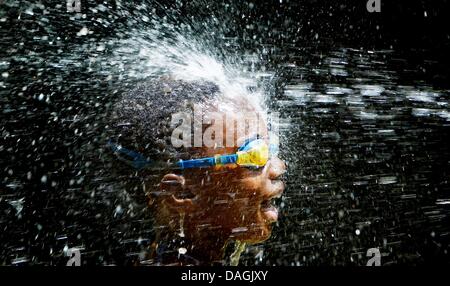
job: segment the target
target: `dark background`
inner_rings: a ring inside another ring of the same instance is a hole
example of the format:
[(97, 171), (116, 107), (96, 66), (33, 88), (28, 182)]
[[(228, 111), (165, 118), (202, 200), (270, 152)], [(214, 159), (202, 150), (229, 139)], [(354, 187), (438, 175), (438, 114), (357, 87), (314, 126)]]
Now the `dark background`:
[[(234, 44), (225, 51), (237, 54), (270, 46), (274, 50), (266, 56), (266, 67), (279, 72), (278, 93), (283, 89), (283, 81), (296, 76), (278, 67), (283, 63), (292, 61), (292, 54), (301, 53), (305, 67), (313, 68), (322, 65), (316, 54), (326, 54), (338, 47), (387, 50), (395, 50), (403, 60), (389, 63), (400, 75), (399, 82), (412, 83), (418, 79), (435, 88), (443, 89), (449, 86), (449, 48), (450, 42), (449, 1), (395, 1), (381, 0), (381, 13), (367, 13), (365, 1), (283, 1), (232, 1), (159, 1), (135, 1), (118, 6), (115, 1), (81, 1), (83, 18), (76, 18), (66, 10), (64, 1), (42, 1), (40, 7), (29, 1), (1, 1), (0, 6), (0, 37), (0, 53), (1, 69), (8, 72), (8, 77), (1, 79), (5, 87), (0, 89), (1, 122), (0, 157), (0, 264), (64, 264), (67, 258), (63, 257), (63, 246), (84, 246), (84, 263), (98, 264), (105, 263), (127, 264), (132, 261), (151, 239), (149, 228), (151, 219), (143, 212), (132, 218), (115, 213), (117, 203), (127, 201), (122, 192), (108, 189), (93, 193), (89, 191), (99, 174), (90, 155), (101, 125), (91, 128), (97, 122), (102, 122), (104, 109), (118, 95), (137, 83), (134, 79), (119, 79), (120, 71), (110, 71), (110, 80), (102, 69), (91, 70), (86, 62), (86, 55), (97, 51), (87, 50), (83, 55), (83, 45), (124, 37), (126, 30), (147, 25), (140, 21), (142, 15), (151, 10), (155, 17), (166, 17), (166, 21), (178, 25), (182, 22), (192, 27), (191, 31), (206, 38), (213, 45), (220, 46), (223, 41), (218, 35), (234, 39)], [(395, 213), (412, 211), (439, 195), (448, 194), (448, 123), (439, 122), (430, 132), (416, 138), (407, 137), (410, 142), (433, 142), (411, 151), (431, 165), (432, 174), (426, 177), (425, 192), (438, 188), (438, 193), (430, 198), (419, 195), (416, 202), (402, 209), (389, 208), (381, 204), (381, 211), (386, 210), (386, 221), (399, 223), (405, 227), (399, 230), (401, 245), (391, 262), (414, 264), (448, 262), (448, 215), (436, 225), (447, 235), (436, 239), (423, 235), (416, 241), (418, 230), (429, 224), (420, 214), (405, 220), (397, 220)], [(269, 244), (269, 264), (290, 264), (287, 252), (297, 249), (276, 242), (288, 240), (291, 231), (309, 217), (300, 212), (293, 223), (282, 225)], [(353, 247), (359, 243), (350, 239), (344, 244), (345, 251), (332, 253), (320, 247), (304, 253), (309, 257), (305, 265), (339, 264), (365, 264), (357, 259), (351, 263), (342, 255), (354, 252)], [(351, 166), (339, 165), (342, 157), (333, 158), (333, 176), (341, 177), (356, 172)], [(309, 137), (301, 132), (290, 138), (299, 148), (307, 144), (303, 139)], [(292, 190), (308, 181), (295, 179), (298, 174), (290, 173)], [(76, 33), (85, 25), (95, 33), (86, 37), (77, 37)], [(320, 120), (306, 117), (304, 124), (320, 128)], [(292, 201), (292, 208), (315, 204), (307, 201)], [(40, 94), (51, 95), (52, 105), (38, 99)], [(330, 126), (345, 129), (345, 124), (337, 118)], [(331, 78), (310, 76), (316, 83), (325, 82)], [(95, 12), (91, 9), (102, 2), (107, 9)], [(12, 202), (23, 200), (23, 207), (19, 212)], [(394, 170), (404, 170), (405, 161), (399, 161)], [(242, 261), (251, 265), (254, 259), (250, 255)], [(407, 118), (404, 124), (424, 124)], [(381, 193), (378, 198), (390, 202), (390, 197)], [(54, 65), (64, 58), (71, 59), (66, 64)], [(137, 9), (142, 2), (148, 2), (147, 9)], [(344, 157), (347, 150), (335, 146)], [(387, 224), (376, 225), (381, 233)], [(33, 6), (33, 14), (26, 13), (27, 8)], [(424, 155), (423, 150), (432, 150), (431, 155)], [(400, 159), (402, 153), (391, 149)], [(347, 128), (359, 129), (356, 123)], [(136, 197), (136, 206), (143, 206)], [(42, 40), (46, 36), (54, 42)], [(208, 34), (213, 29), (217, 35)], [(351, 222), (346, 225), (353, 230)]]

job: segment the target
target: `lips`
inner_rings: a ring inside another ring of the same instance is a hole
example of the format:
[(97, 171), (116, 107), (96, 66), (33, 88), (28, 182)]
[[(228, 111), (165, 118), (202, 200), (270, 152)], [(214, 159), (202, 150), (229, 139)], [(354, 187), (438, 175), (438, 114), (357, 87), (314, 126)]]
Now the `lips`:
[(285, 185), (282, 181), (277, 179), (284, 173), (285, 169), (284, 163), (280, 160), (276, 161), (276, 160), (270, 164), (269, 174), (269, 178), (266, 182), (264, 195), (265, 197), (261, 204), (261, 211), (263, 216), (268, 223), (272, 223), (278, 221), (278, 209), (272, 205), (271, 201), (273, 198), (277, 198), (281, 197), (285, 187)]
[(265, 200), (261, 205), (261, 210), (264, 215), (266, 220), (269, 222), (276, 222), (278, 219), (278, 212), (277, 208), (273, 206), (269, 200)]
[(273, 190), (267, 198), (267, 199), (263, 200), (261, 204), (261, 211), (264, 215), (265, 219), (269, 222), (276, 222), (278, 219), (278, 209), (272, 205), (272, 199), (281, 197), (284, 187), (284, 183), (282, 186), (281, 184), (278, 188), (274, 188), (271, 190)]

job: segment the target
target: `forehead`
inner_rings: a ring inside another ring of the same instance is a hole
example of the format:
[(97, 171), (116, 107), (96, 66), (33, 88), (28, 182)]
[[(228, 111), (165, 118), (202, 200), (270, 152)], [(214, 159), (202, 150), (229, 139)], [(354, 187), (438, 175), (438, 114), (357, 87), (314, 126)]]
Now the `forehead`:
[[(210, 123), (216, 121), (222, 121), (223, 129), (223, 137), (227, 139), (233, 138), (234, 147), (238, 147), (242, 145), (246, 139), (256, 137), (256, 135), (266, 138), (268, 137), (268, 126), (267, 113), (258, 102), (249, 97), (241, 96), (230, 98), (221, 98), (208, 107), (205, 113), (205, 122)], [(224, 146), (231, 147), (224, 143)]]

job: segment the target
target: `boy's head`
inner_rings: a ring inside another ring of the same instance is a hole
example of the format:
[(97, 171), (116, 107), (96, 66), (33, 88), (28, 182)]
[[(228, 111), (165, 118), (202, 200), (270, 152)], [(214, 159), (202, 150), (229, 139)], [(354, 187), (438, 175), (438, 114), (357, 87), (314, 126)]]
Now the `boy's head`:
[[(234, 154), (245, 140), (257, 135), (268, 141), (268, 128), (263, 115), (258, 107), (243, 96), (238, 95), (232, 98), (225, 98), (215, 84), (204, 82), (187, 82), (168, 79), (159, 79), (150, 82), (125, 95), (114, 107), (114, 115), (112, 127), (114, 131), (113, 140), (122, 146), (140, 153), (150, 160), (174, 162), (196, 158), (213, 157), (219, 154)], [(263, 167), (255, 169), (234, 165), (216, 167), (180, 170), (172, 170), (166, 169), (159, 172), (144, 170), (137, 173), (143, 178), (143, 185), (155, 214), (157, 224), (173, 231), (179, 231), (181, 217), (184, 235), (192, 238), (205, 232), (225, 240), (232, 238), (246, 242), (259, 242), (269, 238), (271, 231), (271, 223), (277, 220), (278, 214), (276, 209), (270, 204), (270, 200), (281, 195), (285, 185), (277, 179), (285, 170), (285, 164), (274, 155)], [(137, 174), (131, 167), (115, 165), (126, 172)], [(181, 130), (183, 135), (189, 134), (189, 138), (182, 138), (174, 130)], [(177, 122), (178, 115), (185, 114), (184, 120)], [(180, 139), (189, 144), (180, 145)]]

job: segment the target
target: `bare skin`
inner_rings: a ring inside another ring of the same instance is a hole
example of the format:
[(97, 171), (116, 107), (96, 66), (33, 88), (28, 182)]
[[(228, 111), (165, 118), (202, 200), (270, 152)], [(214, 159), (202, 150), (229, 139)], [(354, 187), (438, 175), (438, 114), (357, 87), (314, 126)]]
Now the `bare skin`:
[[(271, 236), (272, 224), (278, 220), (278, 210), (269, 203), (274, 198), (281, 196), (285, 186), (279, 178), (286, 170), (286, 165), (277, 157), (272, 157), (263, 168), (255, 169), (250, 169), (233, 165), (207, 169), (187, 170), (181, 174), (169, 173), (162, 178), (160, 185), (160, 192), (166, 195), (156, 201), (152, 201), (157, 213), (157, 223), (164, 227), (159, 234), (157, 240), (161, 241), (180, 236), (186, 243), (182, 247), (186, 249), (188, 255), (194, 257), (204, 265), (223, 260), (224, 248), (229, 240), (237, 240), (248, 243), (258, 243), (266, 240)], [(213, 156), (217, 154), (234, 154), (244, 139), (236, 136), (235, 147), (209, 148), (203, 148), (202, 152), (204, 156)], [(246, 113), (241, 110), (254, 111), (250, 103), (245, 102), (245, 106), (241, 102), (232, 114), (239, 121)], [(153, 246), (154, 250), (158, 247), (158, 243)], [(267, 125), (263, 125), (264, 130), (267, 131)]]

